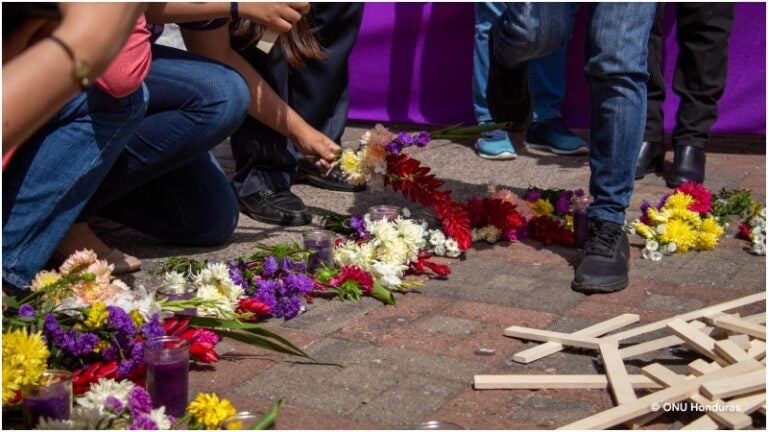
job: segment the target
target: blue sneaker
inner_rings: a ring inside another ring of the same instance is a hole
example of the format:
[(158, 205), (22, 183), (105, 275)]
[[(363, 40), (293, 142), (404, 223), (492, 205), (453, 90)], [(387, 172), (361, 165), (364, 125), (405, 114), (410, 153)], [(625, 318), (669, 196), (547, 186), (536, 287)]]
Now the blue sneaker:
[(561, 118), (555, 118), (537, 122), (533, 122), (527, 130), (524, 144), (526, 148), (540, 150), (547, 150), (560, 155), (565, 155), (586, 154), (590, 152), (586, 142), (570, 130), (564, 126)]
[(481, 138), (476, 141), (475, 148), (479, 156), (486, 159), (497, 160), (506, 160), (515, 159), (517, 156), (515, 149), (506, 131), (499, 129), (481, 133)]

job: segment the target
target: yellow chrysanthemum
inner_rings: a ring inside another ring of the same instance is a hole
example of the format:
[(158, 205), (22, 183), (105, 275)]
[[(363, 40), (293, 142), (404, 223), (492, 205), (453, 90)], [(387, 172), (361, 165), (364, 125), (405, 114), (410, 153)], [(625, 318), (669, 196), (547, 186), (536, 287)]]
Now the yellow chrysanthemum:
[(667, 220), (675, 219), (684, 221), (694, 226), (694, 227), (698, 227), (701, 223), (701, 219), (699, 213), (683, 208), (674, 207), (668, 209), (666, 208), (662, 210), (662, 215), (667, 218)]
[(633, 225), (635, 229), (637, 234), (647, 239), (654, 239), (656, 235), (653, 229), (649, 226), (637, 220)]
[(103, 340), (99, 340), (96, 346), (93, 350), (93, 353), (99, 354), (99, 353), (103, 352), (104, 349), (109, 348), (113, 344), (109, 341)]
[(663, 209), (674, 210), (687, 210), (694, 200), (692, 196), (678, 192), (669, 196), (665, 202)]
[(664, 214), (659, 212), (656, 208), (650, 207), (647, 211), (647, 215), (650, 220), (656, 224), (660, 224), (665, 223), (668, 221), (668, 217)]
[(86, 328), (94, 330), (99, 329), (105, 325), (107, 321), (108, 315), (106, 308), (106, 304), (103, 302), (96, 302), (91, 308), (87, 318), (84, 323), (84, 325)]
[(704, 218), (698, 230), (700, 230), (696, 245), (697, 250), (713, 250), (724, 234), (724, 228), (719, 224), (715, 218), (711, 217)]
[(572, 231), (574, 230), (573, 221), (573, 216), (570, 214), (566, 214), (564, 218), (565, 219), (565, 223), (568, 230)]
[(714, 250), (719, 240), (719, 237), (713, 234), (704, 232), (700, 232), (697, 238), (696, 245), (696, 249), (704, 251), (709, 250)]
[(131, 318), (134, 324), (137, 328), (144, 324), (144, 319), (141, 313), (138, 309), (137, 309), (130, 312), (129, 315)]
[(54, 271), (43, 270), (37, 273), (35, 277), (30, 286), (31, 291), (38, 291), (54, 284), (62, 278), (58, 272)]
[(223, 399), (219, 400), (218, 396), (214, 393), (199, 393), (190, 404), (187, 411), (192, 414), (197, 422), (203, 424), (205, 428), (210, 430), (219, 428), (222, 421), (227, 418), (237, 413), (229, 400)]
[(37, 384), (41, 376), (46, 369), (49, 352), (40, 332), (34, 333), (29, 333), (26, 328), (12, 330), (3, 334), (2, 345), (2, 401), (4, 405), (13, 399), (17, 391), (19, 391), (22, 385)]
[(537, 201), (530, 205), (531, 210), (533, 211), (535, 216), (547, 216), (553, 213), (554, 209), (553, 205), (547, 201), (543, 199), (538, 199)]
[(724, 232), (724, 228), (720, 225), (714, 217), (708, 217), (703, 219), (699, 229), (703, 232), (706, 233), (715, 235), (718, 239), (723, 236)]
[(340, 167), (346, 176), (349, 182), (356, 185), (360, 185), (365, 183), (365, 173), (362, 161), (364, 159), (353, 150), (348, 148), (343, 151), (340, 161)]
[(677, 251), (683, 253), (694, 248), (696, 246), (697, 234), (690, 224), (680, 220), (671, 220), (666, 223), (666, 231), (659, 235), (660, 240), (664, 243), (669, 243), (674, 242), (677, 246)]

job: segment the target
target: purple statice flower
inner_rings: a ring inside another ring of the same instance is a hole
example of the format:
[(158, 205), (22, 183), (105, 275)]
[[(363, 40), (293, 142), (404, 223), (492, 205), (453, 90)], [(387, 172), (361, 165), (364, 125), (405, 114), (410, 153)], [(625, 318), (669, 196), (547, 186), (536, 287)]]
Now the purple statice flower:
[(159, 428), (157, 424), (148, 416), (143, 414), (137, 415), (139, 416), (134, 416), (133, 421), (128, 427), (129, 430), (158, 430)]
[(256, 297), (257, 299), (271, 308), (274, 308), (276, 301), (276, 292), (280, 289), (282, 285), (282, 281), (278, 280), (269, 280), (263, 279), (257, 282), (257, 290)]
[(18, 315), (19, 317), (34, 318), (36, 314), (34, 307), (29, 304), (24, 304), (19, 308)]
[(306, 271), (306, 263), (302, 261), (295, 261), (290, 258), (286, 256), (283, 260), (281, 268), (285, 271), (294, 272), (302, 272)]
[(134, 335), (136, 330), (133, 320), (131, 318), (122, 308), (114, 306), (107, 306), (108, 315), (107, 322), (109, 328), (118, 333), (124, 335)]
[(410, 133), (400, 132), (394, 142), (398, 142), (400, 144), (401, 148), (409, 146), (413, 144), (413, 138)]
[(78, 336), (75, 330), (71, 330), (71, 344), (66, 347), (66, 348), (73, 356), (80, 357), (91, 353), (96, 347), (98, 343), (98, 337), (92, 333), (82, 333)]
[(55, 317), (52, 313), (47, 313), (44, 319), (44, 331), (54, 337), (58, 332), (62, 332)]
[(574, 191), (574, 195), (579, 198), (580, 198), (585, 196), (585, 192), (583, 189), (579, 188)]
[(102, 350), (101, 354), (104, 361), (109, 361), (116, 358), (116, 357), (118, 353), (118, 349), (114, 345), (110, 345)]
[(126, 359), (119, 362), (117, 373), (117, 377), (124, 377), (130, 374), (130, 373), (139, 363), (139, 361), (135, 359)]
[(219, 337), (214, 332), (207, 330), (202, 330), (195, 339), (195, 342), (208, 343), (215, 346), (219, 341)]
[(640, 207), (641, 212), (643, 216), (646, 216), (647, 214), (648, 209), (651, 207), (651, 204), (647, 201), (644, 200), (641, 204)]
[(414, 139), (413, 144), (421, 148), (427, 146), (431, 138), (429, 133), (425, 131), (421, 131), (416, 135)]
[(657, 206), (657, 210), (661, 210), (664, 206), (666, 202), (670, 195), (670, 193), (666, 193), (668, 194), (663, 195)]
[(120, 400), (115, 397), (110, 395), (106, 399), (104, 404), (106, 408), (112, 409), (114, 413), (120, 413), (125, 408), (123, 404)]
[(403, 145), (396, 140), (388, 143), (385, 147), (386, 153), (394, 155), (398, 155), (402, 152)]
[(541, 198), (541, 194), (538, 190), (534, 189), (531, 189), (527, 191), (525, 195), (525, 199), (529, 202), (533, 203), (537, 201)]
[(555, 208), (557, 213), (563, 215), (567, 214), (570, 210), (570, 205), (571, 199), (570, 194), (566, 193), (562, 193), (558, 198), (555, 204)]
[(277, 258), (274, 256), (269, 256), (264, 259), (263, 264), (263, 270), (262, 275), (265, 277), (269, 277), (275, 274), (279, 270)]
[(350, 217), (350, 226), (357, 231), (358, 235), (361, 239), (367, 239), (371, 236), (366, 229), (365, 224), (365, 219), (363, 215), (359, 214), (355, 214)]
[(227, 261), (227, 266), (229, 271), (229, 275), (234, 284), (242, 287), (244, 291), (248, 289), (248, 284), (245, 280), (243, 275), (244, 265), (239, 264), (234, 260)]
[(313, 288), (313, 279), (304, 274), (292, 273), (285, 276), (284, 279), (285, 292), (289, 295), (304, 294), (311, 292)]
[(144, 388), (135, 385), (129, 392), (127, 398), (128, 406), (134, 419), (142, 414), (150, 413), (152, 409), (152, 402), (150, 396)]
[(286, 321), (295, 317), (299, 314), (301, 307), (301, 302), (299, 298), (295, 297), (281, 297), (277, 302), (275, 306), (272, 310), (273, 315), (278, 318), (284, 318)]
[(165, 329), (160, 321), (159, 314), (155, 313), (151, 317), (149, 321), (142, 325), (141, 330), (142, 333), (147, 340), (153, 338), (163, 336), (165, 335)]

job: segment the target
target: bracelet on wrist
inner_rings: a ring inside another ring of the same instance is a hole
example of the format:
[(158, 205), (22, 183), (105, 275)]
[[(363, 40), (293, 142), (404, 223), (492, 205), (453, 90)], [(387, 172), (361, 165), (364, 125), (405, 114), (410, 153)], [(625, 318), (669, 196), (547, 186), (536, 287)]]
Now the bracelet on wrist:
[(92, 84), (89, 78), (90, 70), (91, 72), (90, 64), (85, 60), (76, 58), (74, 51), (69, 45), (56, 35), (51, 34), (48, 37), (63, 49), (73, 62), (73, 69), (72, 74), (74, 79), (80, 87), (84, 90), (88, 88)]
[(239, 7), (238, 2), (230, 2), (230, 7), (231, 17), (233, 21), (235, 21), (239, 19)]

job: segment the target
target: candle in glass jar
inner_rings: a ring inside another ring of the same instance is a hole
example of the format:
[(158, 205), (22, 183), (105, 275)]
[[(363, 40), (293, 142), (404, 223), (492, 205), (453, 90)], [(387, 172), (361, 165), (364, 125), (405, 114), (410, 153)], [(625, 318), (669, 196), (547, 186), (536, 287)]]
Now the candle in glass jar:
[(29, 428), (34, 428), (42, 417), (60, 420), (70, 419), (72, 404), (72, 375), (69, 371), (57, 370), (48, 370), (43, 373), (41, 384), (22, 386), (23, 410), (25, 422)]
[(152, 400), (153, 408), (166, 407), (166, 413), (177, 418), (183, 416), (186, 410), (188, 399), (189, 378), (188, 374), (189, 366), (189, 345), (187, 341), (178, 337), (170, 336), (164, 336), (151, 339), (145, 343), (144, 359), (146, 363), (147, 373), (146, 388)]
[[(195, 297), (197, 290), (195, 287), (189, 284), (172, 284), (174, 283), (164, 285), (158, 288), (158, 293), (162, 296), (166, 297), (168, 301), (181, 300), (188, 300)], [(197, 316), (197, 312), (196, 308), (188, 308), (176, 313), (180, 315)]]
[(401, 209), (396, 206), (383, 205), (379, 206), (376, 206), (369, 208), (369, 215), (371, 220), (374, 221), (378, 220), (385, 219), (391, 222), (397, 219), (397, 218), (401, 213)]
[(589, 199), (585, 196), (580, 197), (575, 197), (574, 201), (573, 210), (574, 243), (576, 248), (583, 248), (586, 242), (588, 230), (588, 224), (587, 211), (589, 204)]
[(310, 259), (309, 267), (312, 270), (316, 269), (323, 265), (327, 267), (332, 267), (334, 263), (333, 258), (333, 253), (335, 238), (335, 233), (331, 231), (319, 230), (308, 232), (303, 234), (303, 242), (304, 248), (315, 252)]

